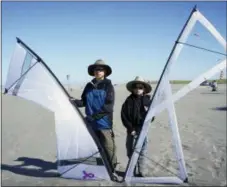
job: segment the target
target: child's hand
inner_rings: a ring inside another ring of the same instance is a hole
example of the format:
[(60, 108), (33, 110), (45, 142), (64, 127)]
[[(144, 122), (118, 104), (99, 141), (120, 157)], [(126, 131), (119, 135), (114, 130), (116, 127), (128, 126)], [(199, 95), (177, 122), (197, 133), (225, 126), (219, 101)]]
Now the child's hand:
[(88, 115), (88, 116), (85, 117), (85, 120), (88, 122), (92, 122), (94, 120), (93, 117)]
[(101, 114), (97, 113), (99, 114), (95, 114), (91, 116), (96, 120), (98, 120), (105, 116), (107, 114)]
[(136, 131), (132, 131), (131, 134), (133, 136), (137, 135), (136, 134)]

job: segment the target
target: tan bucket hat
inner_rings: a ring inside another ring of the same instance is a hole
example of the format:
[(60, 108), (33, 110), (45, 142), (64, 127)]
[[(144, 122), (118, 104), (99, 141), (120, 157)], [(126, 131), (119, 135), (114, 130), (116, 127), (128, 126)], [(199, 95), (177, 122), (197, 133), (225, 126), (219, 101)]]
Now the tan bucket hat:
[(112, 72), (112, 70), (110, 66), (106, 64), (105, 63), (102, 59), (98, 59), (94, 64), (90, 65), (89, 64), (88, 70), (88, 74), (92, 76), (94, 76), (94, 70), (98, 65), (98, 67), (102, 67), (105, 68), (106, 72), (106, 76), (105, 74), (106, 77), (110, 75)]
[(152, 89), (151, 85), (146, 82), (142, 77), (138, 76), (136, 76), (136, 78), (134, 80), (127, 83), (126, 87), (128, 90), (128, 91), (132, 92), (133, 88), (133, 85), (136, 84), (140, 84), (144, 85), (145, 90), (145, 94), (149, 93), (153, 90)]

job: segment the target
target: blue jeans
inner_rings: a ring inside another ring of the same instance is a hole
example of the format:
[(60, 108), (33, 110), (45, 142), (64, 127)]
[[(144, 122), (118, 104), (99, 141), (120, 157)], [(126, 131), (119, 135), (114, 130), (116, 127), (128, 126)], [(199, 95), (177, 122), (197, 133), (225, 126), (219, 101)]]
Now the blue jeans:
[[(136, 175), (136, 173), (143, 174), (146, 172), (147, 161), (146, 156), (147, 158), (148, 146), (148, 142), (147, 137), (146, 137), (143, 144), (138, 160), (136, 167), (134, 171), (134, 175)], [(138, 138), (138, 135), (137, 137), (135, 136), (130, 135), (132, 134), (127, 134), (126, 143), (127, 155), (129, 159), (130, 159), (133, 153), (135, 144)], [(137, 169), (138, 171), (138, 172), (136, 171)]]

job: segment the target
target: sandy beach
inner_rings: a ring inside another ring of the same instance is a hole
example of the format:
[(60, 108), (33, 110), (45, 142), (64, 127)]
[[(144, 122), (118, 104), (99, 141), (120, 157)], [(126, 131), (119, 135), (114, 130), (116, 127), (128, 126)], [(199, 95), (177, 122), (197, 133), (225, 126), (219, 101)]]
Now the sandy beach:
[[(56, 172), (56, 143), (54, 117), (53, 113), (34, 103), (17, 97), (2, 95), (2, 161), (1, 165), (2, 173), (2, 186), (14, 185), (19, 186), (25, 185), (40, 186), (87, 186), (91, 185), (98, 186), (121, 186), (125, 185), (124, 183), (84, 181), (71, 180), (58, 177)], [(226, 85), (219, 85), (219, 91), (212, 93), (209, 87), (199, 87), (193, 91), (176, 103), (176, 110), (179, 126), (179, 130), (181, 138), (186, 165), (189, 177), (189, 185), (218, 185), (226, 186)], [(173, 176), (177, 174), (177, 168), (172, 143), (171, 130), (168, 125), (167, 113), (163, 111), (152, 124), (149, 133), (149, 153), (148, 168), (150, 176)], [(121, 106), (125, 99), (129, 93), (122, 84), (115, 87), (116, 97), (114, 115), (114, 130), (116, 138), (117, 152), (118, 160), (121, 164), (120, 168), (123, 172), (128, 162), (126, 155), (125, 143), (126, 132), (121, 122), (120, 115)], [(75, 89), (70, 94), (75, 97), (80, 97), (82, 89)], [(177, 90), (183, 85), (173, 85), (173, 90)], [(21, 164), (24, 167), (14, 167)], [(155, 89), (155, 85), (153, 85), (153, 90)]]

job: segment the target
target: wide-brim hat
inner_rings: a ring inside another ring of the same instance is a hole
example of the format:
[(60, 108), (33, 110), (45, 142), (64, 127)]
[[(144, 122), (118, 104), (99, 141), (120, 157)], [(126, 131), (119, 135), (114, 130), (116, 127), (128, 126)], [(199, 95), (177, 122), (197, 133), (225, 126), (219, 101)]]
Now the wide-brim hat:
[(141, 84), (144, 85), (145, 90), (144, 88), (144, 90), (145, 94), (150, 93), (152, 90), (152, 88), (150, 84), (145, 81), (142, 77), (138, 76), (134, 79), (134, 80), (127, 83), (126, 87), (128, 90), (128, 91), (132, 92), (133, 90), (133, 85), (137, 84)]
[(88, 66), (88, 74), (92, 76), (94, 76), (94, 69), (97, 67), (103, 67), (106, 71), (105, 77), (106, 75), (106, 77), (110, 75), (112, 72), (112, 70), (110, 66), (106, 64), (105, 63), (103, 60), (100, 59), (98, 60), (93, 64)]

